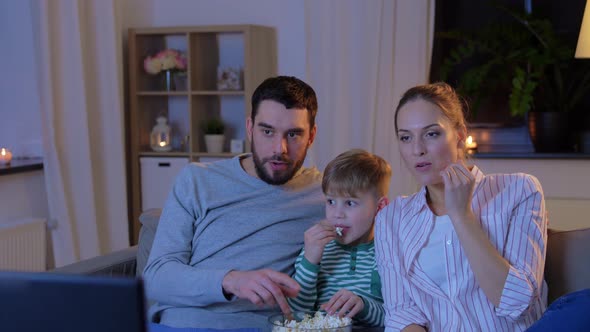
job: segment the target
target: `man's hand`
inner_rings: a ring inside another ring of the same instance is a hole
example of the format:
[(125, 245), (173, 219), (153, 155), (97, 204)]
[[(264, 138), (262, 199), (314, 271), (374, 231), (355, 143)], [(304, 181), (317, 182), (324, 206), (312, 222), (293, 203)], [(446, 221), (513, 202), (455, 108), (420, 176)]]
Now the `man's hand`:
[(336, 238), (336, 232), (335, 227), (329, 224), (326, 220), (322, 220), (322, 221), (309, 228), (304, 234), (304, 257), (311, 263), (316, 265), (320, 263), (323, 253), (325, 245)]
[(299, 284), (286, 274), (268, 269), (263, 270), (247, 271), (231, 271), (223, 278), (222, 285), (224, 292), (237, 296), (239, 298), (247, 299), (251, 302), (259, 306), (271, 306), (278, 305), (283, 313), (290, 315), (291, 311), (287, 302), (286, 297), (296, 297), (300, 289)]
[(364, 308), (364, 303), (361, 297), (346, 289), (340, 289), (337, 293), (333, 295), (331, 299), (326, 303), (321, 305), (321, 309), (325, 310), (329, 314), (333, 316), (336, 312), (340, 318), (344, 316), (352, 318)]

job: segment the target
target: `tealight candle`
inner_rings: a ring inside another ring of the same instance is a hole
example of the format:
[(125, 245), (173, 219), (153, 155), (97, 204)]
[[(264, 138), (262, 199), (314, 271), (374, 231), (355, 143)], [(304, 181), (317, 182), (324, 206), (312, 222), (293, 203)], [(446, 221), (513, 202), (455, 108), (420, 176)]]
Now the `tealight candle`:
[(10, 164), (10, 163), (12, 159), (12, 154), (9, 150), (5, 148), (1, 148), (0, 151), (0, 165), (5, 165)]
[(477, 149), (477, 145), (476, 141), (474, 141), (472, 136), (468, 136), (466, 140), (466, 147), (469, 153), (474, 153)]

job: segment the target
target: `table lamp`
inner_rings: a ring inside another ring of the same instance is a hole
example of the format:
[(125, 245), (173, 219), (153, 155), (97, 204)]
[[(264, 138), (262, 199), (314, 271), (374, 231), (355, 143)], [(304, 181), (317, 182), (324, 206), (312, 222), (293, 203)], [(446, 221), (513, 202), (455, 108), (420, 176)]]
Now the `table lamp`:
[(580, 30), (578, 41), (575, 54), (575, 58), (590, 58), (590, 1), (587, 1), (585, 7), (582, 23)]

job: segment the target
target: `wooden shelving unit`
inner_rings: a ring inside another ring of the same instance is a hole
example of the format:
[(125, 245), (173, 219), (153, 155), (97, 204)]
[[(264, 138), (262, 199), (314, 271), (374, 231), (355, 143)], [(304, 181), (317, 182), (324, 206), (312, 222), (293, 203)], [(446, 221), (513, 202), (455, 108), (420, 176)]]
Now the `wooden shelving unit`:
[[(141, 196), (140, 157), (186, 158), (192, 161), (198, 161), (202, 158), (227, 158), (234, 155), (228, 152), (230, 139), (246, 140), (245, 118), (250, 115), (250, 98), (255, 88), (266, 78), (277, 75), (276, 34), (274, 28), (251, 25), (227, 25), (225, 26), (209, 26), (146, 28), (130, 29), (128, 34), (129, 60), (129, 98), (130, 110), (127, 118), (128, 142), (130, 154), (127, 159), (130, 197), (130, 231), (132, 244), (137, 243), (140, 225), (138, 219), (142, 210)], [(186, 89), (179, 91), (165, 91), (160, 76), (147, 74), (143, 67), (144, 58), (165, 49), (176, 49), (185, 54), (187, 59)], [(206, 153), (201, 125), (203, 121), (212, 117), (221, 118), (226, 125), (226, 142), (224, 152), (217, 154)], [(161, 115), (166, 116), (172, 128), (171, 136), (173, 150), (169, 152), (154, 152), (150, 147), (149, 137), (156, 118)], [(242, 90), (217, 90), (217, 75), (218, 67), (241, 67), (243, 72)]]

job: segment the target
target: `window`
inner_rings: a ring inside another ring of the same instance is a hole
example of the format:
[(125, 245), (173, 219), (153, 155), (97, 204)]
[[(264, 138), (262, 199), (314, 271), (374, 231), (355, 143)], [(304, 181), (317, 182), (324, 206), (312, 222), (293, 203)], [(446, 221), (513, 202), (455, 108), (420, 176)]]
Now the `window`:
[[(431, 74), (431, 81), (441, 80), (441, 69), (444, 69), (444, 62), (458, 43), (450, 38), (440, 38), (440, 32), (458, 30), (469, 33), (499, 22), (504, 28), (517, 22), (512, 16), (492, 5), (498, 4), (517, 12), (524, 13), (528, 1), (532, 6), (532, 16), (549, 20), (557, 33), (569, 47), (575, 48), (586, 0), (557, 1), (549, 0), (521, 1), (509, 0), (484, 2), (465, 0), (438, 0), (435, 15), (435, 30), (437, 34), (434, 41)], [(472, 95), (464, 95), (470, 106), (468, 120), (471, 124), (470, 132), (474, 132), (481, 148), (480, 152), (533, 152), (524, 116), (514, 117), (510, 115), (508, 101), (511, 89), (511, 75), (493, 70), (491, 75), (485, 77), (477, 91), (481, 91), (482, 97), (478, 99)], [(572, 129), (579, 133), (590, 130), (590, 117), (586, 113), (590, 106), (590, 96), (586, 95), (580, 107), (573, 111)], [(470, 68), (482, 62), (479, 57), (472, 57), (454, 66), (446, 81), (454, 87), (459, 87), (459, 80)], [(589, 65), (590, 60), (572, 60), (575, 66)], [(494, 80), (502, 83), (494, 85)]]

